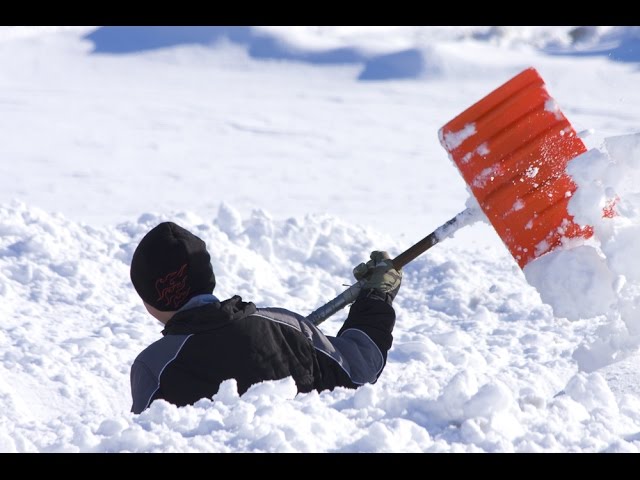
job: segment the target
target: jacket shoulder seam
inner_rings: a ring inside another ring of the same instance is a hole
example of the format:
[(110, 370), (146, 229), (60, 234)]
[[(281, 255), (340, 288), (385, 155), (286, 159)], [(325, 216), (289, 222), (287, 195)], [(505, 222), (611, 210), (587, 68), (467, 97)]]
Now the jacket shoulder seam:
[(161, 378), (163, 373), (169, 364), (171, 364), (177, 357), (186, 343), (194, 334), (189, 334), (183, 341), (180, 345), (173, 357), (166, 362), (160, 371), (157, 378), (157, 386), (150, 396), (145, 405), (143, 411), (147, 409), (152, 401), (152, 400), (160, 388), (161, 382)]

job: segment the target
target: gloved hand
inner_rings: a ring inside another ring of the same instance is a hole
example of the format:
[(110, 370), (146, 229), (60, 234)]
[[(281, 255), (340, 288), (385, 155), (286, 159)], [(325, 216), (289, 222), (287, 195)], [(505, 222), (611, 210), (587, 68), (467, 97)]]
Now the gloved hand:
[(370, 255), (371, 260), (366, 263), (362, 263), (356, 266), (353, 270), (354, 277), (358, 280), (366, 280), (362, 288), (363, 292), (371, 290), (380, 294), (381, 299), (385, 300), (391, 303), (397, 294), (401, 285), (402, 275), (402, 270), (396, 270), (387, 252), (383, 251), (373, 251)]

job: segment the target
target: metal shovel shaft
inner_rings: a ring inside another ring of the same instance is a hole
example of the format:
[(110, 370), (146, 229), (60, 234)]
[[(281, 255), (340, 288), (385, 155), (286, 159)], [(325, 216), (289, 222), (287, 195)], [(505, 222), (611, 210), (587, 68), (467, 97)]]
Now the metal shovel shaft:
[[(480, 212), (476, 209), (472, 208), (468, 208), (446, 222), (431, 233), (393, 259), (394, 268), (400, 269), (412, 261), (430, 248), (451, 235), (461, 228), (476, 221), (480, 218)], [(332, 300), (317, 309), (305, 318), (315, 325), (318, 325), (337, 312), (348, 305), (354, 302), (358, 296), (365, 281), (361, 280), (350, 287)]]

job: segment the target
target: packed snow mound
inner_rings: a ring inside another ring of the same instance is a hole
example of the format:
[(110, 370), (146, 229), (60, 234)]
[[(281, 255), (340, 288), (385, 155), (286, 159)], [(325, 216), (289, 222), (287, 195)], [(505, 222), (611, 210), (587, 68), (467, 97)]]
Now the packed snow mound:
[(537, 288), (541, 295), (542, 300), (553, 307), (555, 315), (573, 320), (596, 317), (605, 314), (615, 307), (616, 298), (614, 290), (614, 275), (608, 268), (605, 260), (593, 247), (584, 245), (562, 251), (556, 250), (537, 259), (526, 266), (525, 271), (529, 283)]
[[(145, 214), (133, 221), (96, 228), (16, 202), (0, 206), (0, 292), (3, 327), (0, 331), (0, 396), (4, 405), (0, 418), (0, 451), (86, 452), (245, 451), (261, 452), (516, 451), (639, 451), (640, 441), (629, 435), (640, 430), (640, 405), (635, 397), (614, 398), (606, 382), (597, 373), (576, 375), (573, 351), (595, 325), (585, 322), (558, 322), (512, 262), (449, 249), (445, 241), (406, 267), (402, 288), (395, 302), (398, 318), (388, 364), (377, 384), (348, 390), (297, 395), (292, 379), (257, 384), (239, 398), (234, 380), (225, 381), (217, 395), (181, 409), (159, 400), (139, 416), (130, 414), (129, 368), (136, 354), (159, 337), (161, 326), (146, 313), (129, 282), (129, 261), (138, 242), (147, 231), (165, 219), (175, 221), (203, 238), (211, 252), (218, 283), (215, 293), (223, 299), (237, 293), (261, 306), (282, 306), (304, 314), (327, 301), (352, 281), (351, 268), (376, 248), (398, 249), (388, 237), (326, 215), (278, 221), (262, 210), (244, 218), (230, 205), (222, 204), (213, 219), (191, 213)], [(339, 313), (321, 326), (329, 334), (335, 334), (347, 313)], [(553, 396), (565, 387), (566, 395)]]
[[(577, 246), (572, 241), (526, 266), (525, 273), (530, 283), (538, 288), (544, 301), (552, 306), (557, 315), (573, 319), (593, 317), (599, 315), (620, 315), (632, 334), (640, 334), (640, 319), (637, 314), (640, 304), (640, 133), (607, 138), (601, 149), (592, 149), (572, 160), (566, 169), (578, 186), (569, 203), (568, 210), (578, 224), (593, 226), (595, 236), (584, 245)], [(603, 215), (603, 210), (613, 208), (615, 215)]]
[[(631, 354), (640, 346), (640, 133), (607, 138), (601, 148), (590, 150), (572, 160), (566, 169), (579, 187), (569, 202), (568, 211), (579, 224), (593, 226), (594, 237), (586, 242), (571, 242), (532, 262), (524, 268), (529, 283), (537, 288), (543, 301), (551, 305), (556, 315), (573, 320), (603, 316), (608, 324), (599, 329), (597, 338), (576, 350), (576, 359), (583, 370), (590, 371)], [(616, 213), (612, 216), (602, 214), (611, 207)]]

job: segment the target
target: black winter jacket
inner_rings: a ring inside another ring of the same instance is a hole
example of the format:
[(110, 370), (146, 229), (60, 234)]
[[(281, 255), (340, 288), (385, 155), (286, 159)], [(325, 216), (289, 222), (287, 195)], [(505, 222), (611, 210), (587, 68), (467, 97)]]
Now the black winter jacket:
[(131, 370), (132, 411), (139, 414), (155, 400), (162, 399), (179, 406), (191, 404), (202, 398), (210, 398), (217, 393), (221, 382), (232, 378), (236, 379), (239, 394), (244, 394), (251, 385), (264, 381), (293, 377), (299, 392), (331, 390), (338, 386), (354, 388), (365, 383), (375, 383), (385, 364), (387, 353), (392, 343), (392, 332), (395, 321), (395, 313), (391, 305), (380, 299), (367, 297), (366, 292), (351, 306), (349, 315), (337, 337), (328, 337), (298, 314), (279, 308), (257, 309), (255, 305), (236, 296), (222, 302), (217, 301), (198, 307), (177, 312), (164, 328), (162, 338), (145, 349), (135, 360)]

